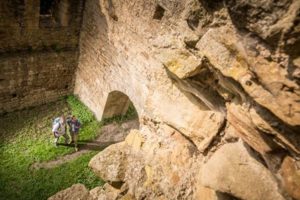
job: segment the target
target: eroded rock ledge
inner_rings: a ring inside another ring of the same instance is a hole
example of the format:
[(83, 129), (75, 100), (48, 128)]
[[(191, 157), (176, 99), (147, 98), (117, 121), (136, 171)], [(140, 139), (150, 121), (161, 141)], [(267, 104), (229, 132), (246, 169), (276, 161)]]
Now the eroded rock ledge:
[[(50, 198), (53, 199), (69, 199), (70, 194), (82, 199), (245, 199), (253, 200), (266, 199), (300, 199), (300, 92), (299, 88), (300, 56), (300, 2), (296, 0), (277, 1), (273, 0), (259, 1), (226, 0), (222, 1), (198, 0), (173, 1), (161, 0), (154, 1), (138, 0), (134, 1), (128, 0), (88, 0), (86, 4), (80, 42), (80, 60), (75, 83), (75, 92), (101, 119), (108, 94), (116, 90), (127, 94), (137, 109), (141, 126), (139, 130), (133, 130), (123, 142), (110, 146), (92, 159), (90, 165), (98, 176), (108, 182), (104, 187), (88, 191), (82, 186), (76, 185)], [(82, 198), (71, 192), (78, 187), (84, 191)]]

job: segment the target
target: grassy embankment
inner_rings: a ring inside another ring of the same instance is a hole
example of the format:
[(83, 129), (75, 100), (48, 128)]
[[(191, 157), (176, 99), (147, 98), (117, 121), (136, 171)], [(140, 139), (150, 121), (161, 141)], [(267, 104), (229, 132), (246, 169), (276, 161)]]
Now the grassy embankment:
[[(87, 167), (88, 161), (98, 152), (92, 152), (85, 154), (80, 157), (65, 164), (56, 167), (52, 169), (31, 169), (30, 167), (33, 163), (52, 160), (69, 153), (73, 152), (74, 148), (67, 146), (59, 146), (56, 149), (53, 144), (53, 136), (51, 132), (52, 120), (63, 112), (67, 114), (71, 112), (80, 118), (83, 125), (80, 134), (80, 140), (86, 141), (94, 139), (100, 131), (101, 123), (97, 121), (91, 112), (79, 101), (75, 97), (71, 96), (57, 102), (29, 109), (6, 114), (0, 117), (0, 199), (7, 200), (33, 200), (46, 199), (57, 192), (70, 186), (75, 183), (82, 183), (91, 189), (96, 186), (103, 184), (103, 181), (96, 177), (91, 170)], [(63, 143), (63, 137), (59, 141)]]

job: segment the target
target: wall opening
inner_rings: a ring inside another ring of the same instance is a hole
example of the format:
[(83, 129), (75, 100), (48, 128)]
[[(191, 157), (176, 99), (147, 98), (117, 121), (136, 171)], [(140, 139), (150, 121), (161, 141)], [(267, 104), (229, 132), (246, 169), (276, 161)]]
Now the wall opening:
[(155, 12), (153, 16), (153, 19), (160, 20), (163, 18), (165, 11), (165, 10), (162, 6), (158, 5), (157, 5), (155, 9)]
[(109, 93), (104, 110), (102, 117), (104, 120), (115, 118), (115, 119), (120, 118), (124, 118), (124, 120), (126, 120), (125, 118), (131, 119), (138, 118), (138, 115), (136, 110), (132, 102), (127, 95), (119, 91), (113, 91)]
[(54, 3), (54, 0), (40, 0), (40, 15), (52, 15), (52, 10), (51, 10)]
[(194, 30), (198, 28), (199, 24), (199, 19), (195, 18), (189, 18), (191, 19), (187, 19), (187, 23), (190, 29)]
[(132, 129), (139, 129), (140, 124), (139, 123), (138, 113), (137, 112), (132, 101), (131, 101), (127, 95), (119, 91), (113, 91), (109, 93), (104, 110), (102, 117), (102, 121), (104, 125), (108, 125), (102, 128), (101, 141), (108, 141), (112, 142), (113, 141), (118, 142), (123, 141)]
[(70, 1), (68, 0), (40, 0), (40, 27), (45, 28), (49, 27), (53, 27), (68, 26), (70, 18)]
[(16, 92), (15, 94), (14, 92), (12, 95), (12, 98), (16, 98), (17, 96)]
[(55, 1), (53, 0), (40, 0), (40, 15), (39, 26), (42, 28), (53, 27), (53, 26), (55, 23), (53, 15), (53, 9)]

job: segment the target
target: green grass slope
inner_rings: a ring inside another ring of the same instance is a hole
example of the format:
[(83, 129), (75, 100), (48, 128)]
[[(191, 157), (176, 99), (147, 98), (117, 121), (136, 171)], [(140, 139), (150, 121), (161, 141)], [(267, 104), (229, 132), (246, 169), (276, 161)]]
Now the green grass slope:
[[(46, 199), (57, 192), (70, 186), (76, 183), (82, 183), (91, 188), (103, 184), (103, 181), (97, 178), (87, 166), (88, 162), (97, 152), (92, 152), (82, 155), (81, 157), (52, 169), (41, 169), (37, 170), (29, 168), (33, 163), (52, 160), (60, 156), (73, 152), (74, 148), (67, 146), (59, 146), (56, 149), (53, 144), (53, 136), (51, 132), (52, 120), (63, 113), (67, 114), (71, 112), (79, 117), (83, 125), (80, 134), (79, 140), (91, 140), (95, 138), (100, 131), (101, 123), (97, 122), (92, 113), (79, 101), (75, 97), (71, 96), (56, 102), (29, 109), (6, 114), (0, 117), (0, 199), (7, 200), (33, 200)], [(62, 137), (59, 142), (64, 142)]]

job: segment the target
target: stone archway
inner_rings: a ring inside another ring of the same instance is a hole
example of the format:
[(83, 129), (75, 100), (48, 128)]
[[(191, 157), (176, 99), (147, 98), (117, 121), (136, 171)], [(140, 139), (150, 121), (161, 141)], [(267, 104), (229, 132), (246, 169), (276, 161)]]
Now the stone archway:
[(109, 93), (107, 99), (104, 109), (102, 117), (102, 119), (111, 118), (116, 116), (120, 116), (125, 115), (130, 107), (135, 109), (133, 104), (132, 102), (127, 95), (119, 91), (113, 91)]
[(139, 129), (140, 123), (139, 124), (138, 114), (132, 102), (127, 95), (119, 91), (111, 91), (108, 95), (104, 109), (103, 116), (102, 114), (102, 119), (105, 125), (102, 129), (102, 133), (100, 137), (101, 141), (108, 142), (122, 142), (132, 129)]

